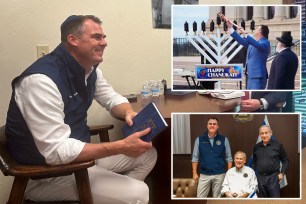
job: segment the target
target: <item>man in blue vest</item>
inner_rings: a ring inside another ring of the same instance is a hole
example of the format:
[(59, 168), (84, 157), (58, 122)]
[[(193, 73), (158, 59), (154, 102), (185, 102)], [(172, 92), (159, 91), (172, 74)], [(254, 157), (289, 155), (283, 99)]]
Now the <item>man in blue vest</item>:
[[(207, 197), (212, 186), (212, 196), (216, 198), (221, 197), (221, 190), (223, 181), (225, 176), (226, 168), (229, 169), (232, 167), (232, 159), (230, 145), (227, 137), (223, 136), (218, 133), (219, 126), (217, 118), (213, 117), (208, 119), (207, 126), (207, 131), (197, 138), (195, 142), (194, 147), (192, 158), (192, 167), (193, 179), (198, 183), (197, 192), (197, 197)], [(198, 165), (200, 168), (200, 176), (199, 178), (198, 171)]]
[(243, 39), (233, 28), (233, 23), (227, 19), (227, 24), (232, 37), (240, 44), (247, 48), (246, 64), (247, 84), (247, 90), (258, 90), (265, 89), (267, 84), (268, 74), (266, 64), (268, 56), (270, 52), (270, 43), (268, 40), (269, 28), (265, 25), (261, 25), (254, 31), (253, 37), (247, 34), (243, 28), (239, 28), (239, 29), (245, 37)]
[[(118, 94), (105, 80), (100, 69), (96, 68), (103, 60), (103, 52), (107, 45), (106, 36), (102, 28), (100, 19), (91, 15), (74, 15), (67, 18), (61, 25), (61, 42), (54, 51), (37, 60), (20, 75), (13, 80), (12, 85), (13, 91), (7, 116), (6, 129), (9, 150), (14, 159), (23, 164), (46, 164), (52, 165), (72, 163), (97, 159), (96, 165), (88, 169), (94, 204), (107, 203), (148, 203), (149, 197), (149, 191), (147, 186), (143, 181), (155, 165), (157, 154), (151, 143), (142, 141), (140, 137), (149, 133), (150, 129), (135, 133), (124, 139), (114, 142), (91, 144), (89, 130), (87, 123), (87, 112), (94, 98), (102, 106), (106, 108), (114, 117), (124, 119), (128, 125), (132, 125), (132, 118), (136, 115), (127, 99)], [(61, 200), (78, 200), (78, 195), (73, 175), (41, 180), (30, 180), (25, 193), (26, 198), (37, 201)]]

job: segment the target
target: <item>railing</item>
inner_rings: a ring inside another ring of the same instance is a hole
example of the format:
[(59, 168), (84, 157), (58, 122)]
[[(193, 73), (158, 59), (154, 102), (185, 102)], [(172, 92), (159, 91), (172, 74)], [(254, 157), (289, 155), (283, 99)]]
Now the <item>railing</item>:
[(185, 38), (174, 38), (173, 41), (173, 56), (200, 56), (200, 54), (194, 46)]

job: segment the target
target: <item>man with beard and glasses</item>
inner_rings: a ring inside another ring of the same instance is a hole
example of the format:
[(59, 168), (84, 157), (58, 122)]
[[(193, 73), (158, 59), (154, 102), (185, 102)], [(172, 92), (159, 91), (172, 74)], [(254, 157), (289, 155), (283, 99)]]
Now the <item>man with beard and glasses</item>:
[(294, 45), (293, 40), (293, 39), (290, 33), (286, 32), (281, 37), (277, 37), (277, 43), (276, 50), (278, 54), (272, 62), (271, 67), (268, 83), (268, 85), (267, 89), (271, 90), (276, 89), (280, 89), (284, 90), (285, 89), (289, 89), (293, 90), (295, 87), (295, 77), (297, 72), (298, 66), (298, 58), (296, 54), (289, 48)]

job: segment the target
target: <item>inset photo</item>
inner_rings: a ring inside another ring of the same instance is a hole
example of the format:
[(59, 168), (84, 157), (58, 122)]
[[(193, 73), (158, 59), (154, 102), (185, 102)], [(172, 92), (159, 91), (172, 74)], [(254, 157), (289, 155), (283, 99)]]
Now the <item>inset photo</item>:
[(224, 199), (230, 200), (253, 199), (290, 199), (294, 200), (301, 199), (302, 185), (305, 188), (306, 183), (302, 183), (301, 147), (300, 114), (293, 113), (289, 114), (236, 114), (172, 113), (172, 199), (176, 200), (185, 199), (201, 199), (205, 200)]
[(172, 5), (172, 90), (297, 90), (301, 90), (301, 5), (229, 5), (225, 6), (207, 5)]

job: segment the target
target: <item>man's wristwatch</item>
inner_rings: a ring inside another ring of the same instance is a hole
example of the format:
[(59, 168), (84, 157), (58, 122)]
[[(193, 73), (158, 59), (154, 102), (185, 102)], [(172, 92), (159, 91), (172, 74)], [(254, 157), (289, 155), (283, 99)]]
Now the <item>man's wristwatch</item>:
[(261, 99), (259, 99), (260, 104), (260, 108), (258, 109), (263, 110), (264, 108), (264, 107), (263, 103)]

